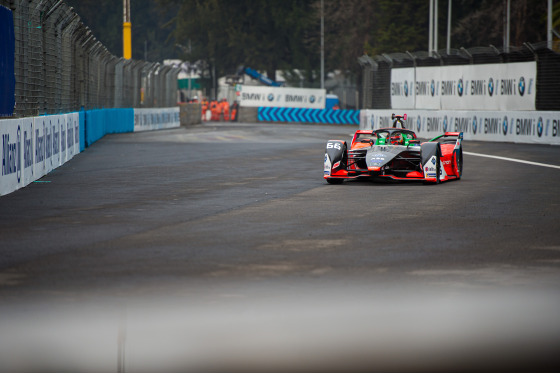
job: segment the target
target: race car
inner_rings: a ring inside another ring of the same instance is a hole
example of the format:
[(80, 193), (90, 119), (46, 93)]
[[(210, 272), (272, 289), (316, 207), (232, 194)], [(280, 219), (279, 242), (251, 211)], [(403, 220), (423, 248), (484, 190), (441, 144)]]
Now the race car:
[(346, 180), (358, 178), (364, 178), (400, 180), (412, 180), (436, 183), (461, 178), (463, 166), (462, 132), (446, 132), (426, 142), (421, 142), (413, 131), (405, 128), (406, 114), (402, 116), (393, 114), (393, 127), (374, 130), (357, 130), (351, 142), (349, 149), (346, 140), (331, 140), (327, 141), (324, 163), (324, 179), (331, 184), (339, 184)]

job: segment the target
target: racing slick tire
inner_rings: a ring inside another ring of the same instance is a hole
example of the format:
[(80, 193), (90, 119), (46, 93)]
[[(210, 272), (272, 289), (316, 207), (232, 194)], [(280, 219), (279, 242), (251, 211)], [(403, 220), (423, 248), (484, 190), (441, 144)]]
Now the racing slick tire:
[(462, 175), (463, 165), (463, 155), (462, 148), (459, 148), (461, 149), (455, 151), (454, 154), (454, 161), (455, 161), (453, 165), (454, 172), (457, 177), (457, 179), (460, 179)]
[(342, 184), (344, 180), (343, 179), (335, 178), (326, 178), (327, 183), (335, 185), (340, 184)]
[(441, 150), (438, 142), (438, 146), (436, 156), (436, 180), (435, 184), (437, 184), (441, 183), (440, 177), (441, 179)]

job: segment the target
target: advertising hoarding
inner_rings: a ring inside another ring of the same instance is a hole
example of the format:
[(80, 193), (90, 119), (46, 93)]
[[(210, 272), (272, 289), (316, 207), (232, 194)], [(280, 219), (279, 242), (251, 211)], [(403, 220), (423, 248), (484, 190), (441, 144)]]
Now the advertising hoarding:
[(236, 93), (240, 106), (247, 107), (275, 107), (298, 108), (324, 109), (326, 100), (326, 90), (322, 89), (313, 89), (282, 87), (268, 87), (258, 86), (236, 85)]

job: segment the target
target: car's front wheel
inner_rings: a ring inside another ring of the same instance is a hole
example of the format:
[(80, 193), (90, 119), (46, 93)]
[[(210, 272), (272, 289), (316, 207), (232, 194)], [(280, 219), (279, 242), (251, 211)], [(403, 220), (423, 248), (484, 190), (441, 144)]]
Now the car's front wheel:
[(342, 184), (344, 180), (343, 179), (335, 178), (326, 178), (327, 182), (327, 183), (332, 184)]

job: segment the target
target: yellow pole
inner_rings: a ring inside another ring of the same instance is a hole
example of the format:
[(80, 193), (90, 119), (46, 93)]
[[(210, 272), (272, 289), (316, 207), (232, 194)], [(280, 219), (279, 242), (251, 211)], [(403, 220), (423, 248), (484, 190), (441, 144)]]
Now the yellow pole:
[(123, 25), (123, 57), (126, 59), (131, 59), (131, 53), (132, 55), (131, 46), (131, 23), (129, 22), (124, 22)]
[(123, 57), (126, 59), (131, 59), (132, 52), (131, 41), (131, 31), (130, 8), (130, 0), (123, 0)]

